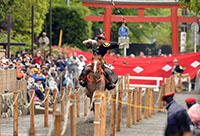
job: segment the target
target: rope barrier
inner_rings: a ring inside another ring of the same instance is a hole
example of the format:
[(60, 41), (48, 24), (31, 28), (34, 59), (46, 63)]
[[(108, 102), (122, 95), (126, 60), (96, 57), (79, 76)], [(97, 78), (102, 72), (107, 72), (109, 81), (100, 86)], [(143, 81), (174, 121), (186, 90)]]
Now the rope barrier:
[(18, 99), (19, 93), (18, 91), (16, 98), (13, 102), (14, 103), (10, 105), (13, 106), (14, 106)]
[(64, 90), (63, 95), (60, 101), (62, 101), (64, 99), (65, 95), (65, 91)]
[(45, 98), (41, 103), (43, 104), (49, 96), (49, 89), (47, 95)]
[(33, 95), (30, 101), (27, 106), (27, 108), (31, 106), (30, 105), (32, 102), (35, 95), (35, 91), (33, 91)]
[(56, 91), (55, 99), (54, 99), (52, 104), (54, 104), (56, 101), (57, 96), (57, 92)]
[(66, 112), (65, 116), (66, 114), (63, 127), (61, 134), (62, 135), (64, 135), (67, 128), (67, 124), (69, 111), (69, 107), (73, 104), (69, 101), (71, 100), (68, 100), (66, 111)]
[(153, 110), (156, 111), (154, 110), (159, 111), (168, 111), (165, 109), (157, 109), (143, 106), (134, 105), (130, 103), (121, 101), (119, 100), (107, 97), (103, 94), (102, 93), (102, 97), (106, 97), (105, 98), (113, 101), (118, 102), (122, 104), (125, 104), (133, 107), (145, 109)]

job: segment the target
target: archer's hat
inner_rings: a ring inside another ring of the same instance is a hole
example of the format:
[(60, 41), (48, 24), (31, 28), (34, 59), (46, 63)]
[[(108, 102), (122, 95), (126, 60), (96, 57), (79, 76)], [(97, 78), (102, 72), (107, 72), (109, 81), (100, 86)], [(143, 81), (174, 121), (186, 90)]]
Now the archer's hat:
[(169, 92), (171, 93), (166, 93), (166, 94), (162, 96), (162, 100), (164, 100), (169, 97), (173, 97), (175, 93), (173, 92)]
[(178, 61), (176, 58), (172, 61), (175, 63), (179, 62)]
[(99, 35), (97, 35), (98, 38), (106, 40), (105, 39), (105, 37), (103, 33)]
[(196, 99), (191, 97), (186, 99), (185, 98), (185, 102), (188, 104), (192, 104), (196, 103)]

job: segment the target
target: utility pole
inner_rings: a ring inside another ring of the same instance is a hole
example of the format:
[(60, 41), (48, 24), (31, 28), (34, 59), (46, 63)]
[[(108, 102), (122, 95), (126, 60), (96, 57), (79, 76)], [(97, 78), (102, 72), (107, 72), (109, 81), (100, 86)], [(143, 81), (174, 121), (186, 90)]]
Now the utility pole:
[(50, 29), (49, 27), (50, 31), (50, 35), (49, 33), (50, 41), (49, 45), (50, 53), (50, 57), (52, 53), (52, 0), (50, 0), (50, 21), (49, 19), (50, 23)]
[(7, 56), (9, 59), (10, 55), (10, 31), (11, 23), (11, 19), (10, 12), (8, 12), (8, 26), (7, 31), (8, 35), (7, 39), (8, 37), (8, 45), (7, 43), (8, 48), (8, 52)]
[(32, 50), (31, 48), (32, 57), (34, 57), (34, 5), (32, 3)]

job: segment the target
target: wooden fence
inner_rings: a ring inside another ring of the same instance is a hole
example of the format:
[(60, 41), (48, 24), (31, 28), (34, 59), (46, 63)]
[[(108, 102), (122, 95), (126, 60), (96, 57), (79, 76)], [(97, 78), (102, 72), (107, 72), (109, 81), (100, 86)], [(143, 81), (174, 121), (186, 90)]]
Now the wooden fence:
[(5, 90), (8, 90), (9, 92), (13, 92), (17, 90), (22, 90), (24, 93), (24, 97), (26, 101), (27, 99), (26, 100), (27, 92), (27, 82), (24, 80), (17, 80), (17, 77), (16, 70), (6, 70), (4, 71), (0, 71), (0, 93), (4, 93)]
[[(145, 92), (143, 96), (145, 101), (142, 101), (142, 88), (129, 89), (129, 75), (125, 75), (119, 79), (118, 89), (116, 88), (115, 90), (102, 92), (96, 91), (94, 98), (95, 107), (94, 128), (94, 136), (105, 136), (105, 131), (107, 127), (110, 127), (110, 135), (113, 136), (115, 135), (115, 131), (121, 131), (122, 106), (123, 104), (127, 106), (127, 121), (126, 126), (131, 128), (131, 124), (136, 125), (139, 121), (143, 119), (147, 119), (154, 115), (156, 110), (159, 111), (163, 111), (162, 106), (160, 99), (158, 105), (159, 109), (155, 107), (154, 92), (152, 88), (146, 88)], [(57, 100), (58, 92), (54, 88), (53, 95), (53, 122), (49, 128), (48, 136), (54, 133), (54, 135), (59, 136), (65, 134), (66, 127), (68, 118), (70, 121), (70, 136), (76, 136), (76, 118), (80, 117), (80, 90), (78, 87), (74, 94), (69, 86), (67, 90), (63, 87), (61, 92), (60, 107), (61, 107), (59, 111), (56, 110), (58, 105)], [(34, 90), (30, 90), (30, 103), (28, 104), (30, 107), (30, 123), (29, 136), (35, 136), (34, 111), (34, 102), (33, 98), (34, 94)], [(18, 112), (17, 108), (18, 100), (17, 102), (18, 96), (18, 92), (15, 91), (13, 96), (14, 116), (14, 121), (13, 135), (16, 136), (18, 135)], [(45, 98), (43, 102), (41, 102), (45, 104), (44, 119), (44, 128), (49, 126), (48, 120), (49, 110), (49, 90), (47, 87), (45, 90)], [(106, 126), (106, 115), (107, 115), (106, 111), (109, 106), (111, 107), (111, 111), (110, 115), (111, 121), (109, 126)], [(84, 116), (87, 116), (88, 111), (87, 110), (88, 102), (86, 97), (84, 100)], [(162, 87), (159, 92), (160, 93), (159, 98), (165, 93), (165, 87)], [(62, 129), (61, 122), (64, 119), (64, 124)], [(144, 114), (142, 113), (142, 109), (144, 109)], [(166, 84), (162, 86), (167, 86)], [(66, 112), (63, 110), (66, 109)]]

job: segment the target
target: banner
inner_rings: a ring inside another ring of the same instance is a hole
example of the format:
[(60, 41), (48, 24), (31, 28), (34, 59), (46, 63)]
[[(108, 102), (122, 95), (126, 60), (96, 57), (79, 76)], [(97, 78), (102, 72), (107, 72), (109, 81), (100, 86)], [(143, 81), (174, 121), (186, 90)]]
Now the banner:
[[(137, 57), (133, 58), (125, 57), (127, 58), (122, 57), (122, 56), (118, 58), (115, 56), (105, 55), (105, 59), (107, 63), (112, 64), (112, 69), (117, 75), (121, 75), (130, 74), (130, 76), (136, 76), (155, 77), (161, 77), (166, 78), (170, 77), (172, 69), (174, 65), (173, 61), (175, 58), (179, 61), (178, 64), (185, 68), (183, 74), (189, 74), (189, 75), (191, 79), (195, 77), (196, 73), (200, 68), (200, 52), (196, 52), (198, 53), (194, 53), (182, 54), (173, 56), (163, 57)], [(82, 55), (86, 58), (86, 62), (87, 64), (90, 60), (91, 62), (92, 54), (89, 52), (78, 51), (72, 50), (67, 50), (70, 52), (77, 52), (77, 56)], [(144, 80), (143, 82), (140, 84), (144, 84)], [(151, 83), (154, 84), (154, 82)], [(140, 82), (142, 81), (137, 81)]]

